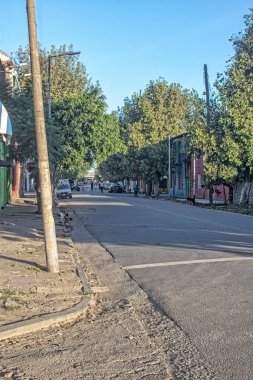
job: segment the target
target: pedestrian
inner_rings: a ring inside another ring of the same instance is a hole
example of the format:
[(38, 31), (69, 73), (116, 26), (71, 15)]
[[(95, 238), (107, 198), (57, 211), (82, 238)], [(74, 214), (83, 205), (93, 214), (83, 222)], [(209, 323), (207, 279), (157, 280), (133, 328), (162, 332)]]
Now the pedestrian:
[(100, 183), (100, 190), (102, 194), (103, 192), (103, 183)]
[(92, 182), (91, 180), (90, 187), (92, 192), (93, 192), (94, 186), (93, 180)]
[(137, 183), (134, 187), (133, 192), (134, 190), (134, 196), (137, 197), (138, 196), (139, 188), (139, 187)]

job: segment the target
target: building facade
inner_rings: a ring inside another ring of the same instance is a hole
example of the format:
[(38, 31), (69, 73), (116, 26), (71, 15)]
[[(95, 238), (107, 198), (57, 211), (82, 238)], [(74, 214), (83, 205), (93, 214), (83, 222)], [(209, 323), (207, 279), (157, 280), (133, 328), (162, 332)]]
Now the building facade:
[[(209, 190), (205, 188), (203, 178), (204, 180), (204, 157), (196, 158), (194, 156), (187, 153), (187, 141), (188, 137), (187, 134), (182, 134), (171, 139), (171, 169), (170, 194), (172, 197), (184, 199), (190, 198), (200, 200), (209, 200)], [(228, 188), (222, 185), (214, 186), (213, 201), (216, 202), (223, 202), (228, 199)]]

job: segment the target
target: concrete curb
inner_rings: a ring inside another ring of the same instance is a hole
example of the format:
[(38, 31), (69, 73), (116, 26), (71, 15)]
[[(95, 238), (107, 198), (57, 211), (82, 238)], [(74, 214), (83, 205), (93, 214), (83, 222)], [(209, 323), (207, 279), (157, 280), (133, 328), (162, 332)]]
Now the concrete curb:
[(89, 307), (95, 306), (96, 302), (95, 297), (90, 286), (85, 273), (82, 266), (78, 263), (76, 263), (76, 272), (82, 284), (82, 289), (84, 294), (81, 301), (77, 304), (67, 309), (60, 311), (33, 317), (29, 319), (19, 321), (9, 324), (0, 327), (0, 341), (7, 339), (14, 338), (25, 334), (32, 333), (38, 331), (42, 329), (46, 329), (60, 323), (66, 323), (75, 320), (81, 316), (85, 316)]
[(28, 320), (20, 321), (7, 325), (0, 327), (0, 341), (3, 340), (18, 337), (18, 336), (34, 332), (51, 327), (54, 325), (61, 323), (66, 323), (76, 319), (81, 316), (85, 316), (89, 307), (95, 305), (95, 298), (91, 295), (85, 295), (81, 301), (76, 305), (70, 308), (57, 312), (38, 316)]

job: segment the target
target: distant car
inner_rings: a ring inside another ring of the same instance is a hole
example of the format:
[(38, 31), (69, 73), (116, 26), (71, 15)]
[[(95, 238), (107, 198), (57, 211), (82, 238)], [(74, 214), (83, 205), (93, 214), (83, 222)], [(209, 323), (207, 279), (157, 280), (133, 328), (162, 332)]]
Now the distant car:
[(123, 189), (121, 185), (119, 184), (113, 184), (109, 187), (108, 192), (111, 193), (122, 193), (123, 191)]
[(103, 187), (105, 190), (109, 190), (109, 189), (112, 184), (109, 182), (105, 182), (103, 183)]
[(70, 186), (72, 191), (80, 191), (80, 187), (76, 184), (74, 184)]
[(72, 198), (72, 194), (70, 186), (67, 182), (60, 182), (57, 187), (57, 189), (56, 194), (58, 198), (64, 198), (64, 197), (68, 198)]
[(62, 184), (66, 184), (70, 186), (70, 180), (68, 179), (59, 179), (58, 185)]

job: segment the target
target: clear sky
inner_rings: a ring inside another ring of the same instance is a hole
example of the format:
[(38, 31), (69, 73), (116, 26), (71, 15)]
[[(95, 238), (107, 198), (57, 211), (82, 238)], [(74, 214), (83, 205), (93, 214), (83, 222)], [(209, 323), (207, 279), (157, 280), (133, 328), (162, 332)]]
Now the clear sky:
[[(253, 5), (252, 0), (71, 0), (36, 0), (36, 8), (38, 32), (38, 37), (42, 47), (49, 48), (52, 43), (58, 46), (62, 44), (73, 44), (75, 50), (81, 50), (80, 59), (85, 65), (94, 82), (99, 81), (107, 100), (109, 110), (113, 110), (122, 105), (125, 97), (145, 88), (149, 81), (162, 77), (170, 83), (179, 82), (183, 87), (196, 89), (200, 94), (204, 91), (203, 76), (203, 65), (207, 62), (211, 85), (215, 79), (216, 73), (224, 71), (226, 61), (233, 53), (232, 44), (228, 41), (231, 35), (236, 34), (244, 28), (243, 17)], [(26, 45), (28, 41), (26, 10), (26, 0), (13, 0), (1, 4), (0, 43), (0, 49), (9, 54), (17, 49), (19, 45)]]

